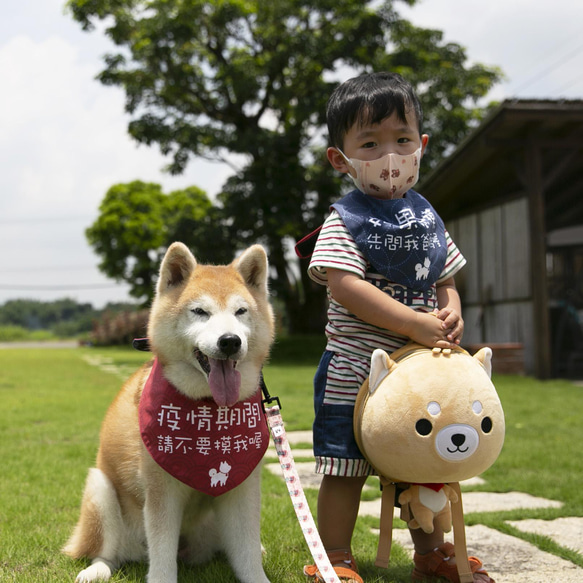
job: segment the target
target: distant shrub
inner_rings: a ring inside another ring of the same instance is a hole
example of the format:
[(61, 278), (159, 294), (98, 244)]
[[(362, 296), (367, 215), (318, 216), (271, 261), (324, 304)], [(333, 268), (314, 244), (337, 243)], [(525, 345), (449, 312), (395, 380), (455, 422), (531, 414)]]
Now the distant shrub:
[(130, 345), (134, 338), (145, 337), (147, 333), (147, 326), (149, 314), (149, 310), (140, 310), (138, 311), (126, 311), (118, 313), (105, 312), (99, 319), (95, 321), (90, 340), (93, 344), (100, 346), (117, 345)]
[(5, 342), (21, 341), (26, 340), (29, 334), (28, 330), (22, 327), (18, 326), (0, 326), (0, 341)]

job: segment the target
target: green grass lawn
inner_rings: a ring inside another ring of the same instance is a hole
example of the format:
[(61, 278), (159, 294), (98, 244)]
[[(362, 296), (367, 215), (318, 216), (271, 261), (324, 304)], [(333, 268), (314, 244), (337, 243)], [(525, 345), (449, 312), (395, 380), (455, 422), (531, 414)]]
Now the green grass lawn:
[[(87, 469), (94, 463), (101, 420), (109, 403), (119, 389), (122, 377), (85, 361), (85, 357), (107, 359), (125, 373), (148, 359), (150, 355), (125, 349), (9, 349), (0, 351), (0, 577), (0, 582), (43, 583), (74, 581), (75, 575), (87, 563), (68, 559), (59, 552), (75, 524)], [(564, 502), (563, 508), (466, 515), (467, 524), (480, 523), (521, 538), (583, 566), (581, 555), (558, 546), (544, 537), (524, 534), (506, 525), (504, 521), (528, 518), (552, 519), (562, 516), (583, 516), (583, 470), (577, 445), (582, 442), (581, 405), (583, 389), (565, 381), (539, 382), (529, 378), (500, 376), (494, 379), (505, 410), (507, 426), (506, 442), (500, 458), (484, 476), (488, 484), (481, 489), (498, 492), (516, 490)], [(269, 578), (275, 583), (303, 583), (302, 566), (311, 560), (282, 480), (264, 469), (263, 490), (262, 539), (267, 552), (263, 563)], [(288, 431), (312, 427), (312, 377), (319, 358), (321, 338), (300, 343), (279, 342), (264, 375), (271, 393), (280, 397)], [(404, 583), (409, 581), (410, 562), (398, 546), (393, 551), (389, 570), (374, 568), (377, 539), (369, 530), (379, 522), (371, 517), (359, 518), (353, 544), (365, 581)], [(180, 583), (226, 583), (236, 581), (225, 561), (220, 557), (211, 563), (196, 569), (180, 565)], [(111, 581), (131, 583), (145, 580), (146, 565), (133, 563), (122, 568)], [(315, 510), (316, 491), (306, 492)]]

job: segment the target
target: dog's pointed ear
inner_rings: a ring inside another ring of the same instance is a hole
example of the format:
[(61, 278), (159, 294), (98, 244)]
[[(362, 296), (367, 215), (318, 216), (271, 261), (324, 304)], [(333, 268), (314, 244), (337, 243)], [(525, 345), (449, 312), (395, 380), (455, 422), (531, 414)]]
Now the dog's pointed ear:
[(174, 242), (168, 249), (162, 261), (160, 269), (157, 287), (157, 292), (161, 293), (172, 287), (183, 284), (190, 276), (196, 267), (197, 263), (193, 255), (185, 244), (178, 242)]
[(253, 245), (243, 252), (243, 254), (234, 261), (234, 266), (241, 275), (248, 286), (257, 289), (266, 294), (268, 290), (268, 264), (267, 255), (264, 249), (261, 245)]
[(375, 349), (371, 358), (371, 365), (369, 379), (369, 393), (373, 394), (382, 382), (391, 371), (397, 365), (383, 349)]
[(492, 356), (492, 349), (488, 347), (483, 347), (473, 356), (483, 367), (490, 378), (492, 374), (492, 362), (491, 364)]

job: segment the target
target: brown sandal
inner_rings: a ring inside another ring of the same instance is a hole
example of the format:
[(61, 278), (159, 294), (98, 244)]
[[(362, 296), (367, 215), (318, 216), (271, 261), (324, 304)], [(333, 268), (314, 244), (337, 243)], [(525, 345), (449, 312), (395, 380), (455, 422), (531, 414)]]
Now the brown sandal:
[[(364, 583), (358, 572), (357, 566), (353, 556), (348, 550), (336, 550), (328, 553), (328, 557), (339, 579), (344, 583)], [(306, 565), (303, 571), (305, 575), (316, 581), (324, 582), (325, 580), (320, 573), (316, 565)]]
[[(415, 582), (423, 582), (434, 577), (441, 577), (452, 583), (460, 583), (459, 573), (456, 565), (449, 562), (451, 558), (455, 556), (454, 545), (448, 542), (445, 542), (433, 551), (424, 555), (414, 553), (414, 568), (411, 579)], [(489, 578), (487, 583), (496, 583), (493, 579), (489, 577), (487, 573), (483, 568), (482, 562), (475, 557), (468, 557), (472, 574), (476, 573), (484, 575)]]

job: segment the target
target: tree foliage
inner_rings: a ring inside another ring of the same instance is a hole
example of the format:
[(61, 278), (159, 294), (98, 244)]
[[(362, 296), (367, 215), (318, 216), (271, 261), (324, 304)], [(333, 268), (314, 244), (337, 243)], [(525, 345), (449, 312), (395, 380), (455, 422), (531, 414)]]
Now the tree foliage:
[(191, 248), (196, 256), (203, 258), (206, 263), (229, 262), (234, 256), (221, 222), (216, 216), (216, 209), (202, 190), (193, 187), (164, 194), (158, 184), (135, 181), (130, 183), (113, 185), (107, 192), (101, 204), (99, 218), (86, 231), (87, 239), (101, 259), (100, 270), (108, 276), (119, 281), (126, 281), (130, 286), (130, 294), (147, 305), (152, 298), (155, 280), (163, 255), (170, 244), (175, 241), (181, 241)]
[(17, 326), (30, 330), (52, 329), (57, 325), (63, 322), (77, 321), (82, 320), (90, 330), (91, 320), (97, 314), (91, 304), (80, 304), (73, 300), (68, 298), (48, 302), (43, 302), (36, 300), (19, 299), (15, 300), (9, 300), (0, 306), (0, 326), (10, 325)]
[[(285, 242), (297, 239), (321, 223), (332, 199), (339, 195), (339, 179), (333, 176), (324, 157), (325, 141), (323, 134), (326, 101), (337, 81), (364, 71), (389, 70), (400, 72), (414, 84), (425, 108), (426, 130), (432, 136), (426, 161), (433, 166), (446, 150), (457, 143), (482, 114), (475, 104), (501, 76), (497, 68), (468, 64), (464, 49), (455, 43), (444, 43), (441, 31), (418, 28), (399, 17), (393, 0), (366, 2), (354, 0), (69, 0), (68, 6), (76, 20), (89, 30), (101, 19), (105, 24), (105, 32), (119, 49), (105, 58), (105, 67), (98, 78), (105, 84), (123, 87), (126, 95), (126, 108), (131, 117), (129, 132), (139, 143), (156, 144), (171, 158), (169, 171), (181, 173), (193, 156), (226, 161), (228, 154), (243, 154), (245, 162), (226, 183), (219, 198), (223, 223), (229, 226), (230, 237), (242, 245), (259, 241), (267, 245), (277, 275), (272, 286), (285, 303), (291, 322), (321, 324), (315, 317), (324, 300), (306, 280), (304, 264), (299, 277), (289, 269)], [(412, 6), (417, 0), (402, 0)]]

